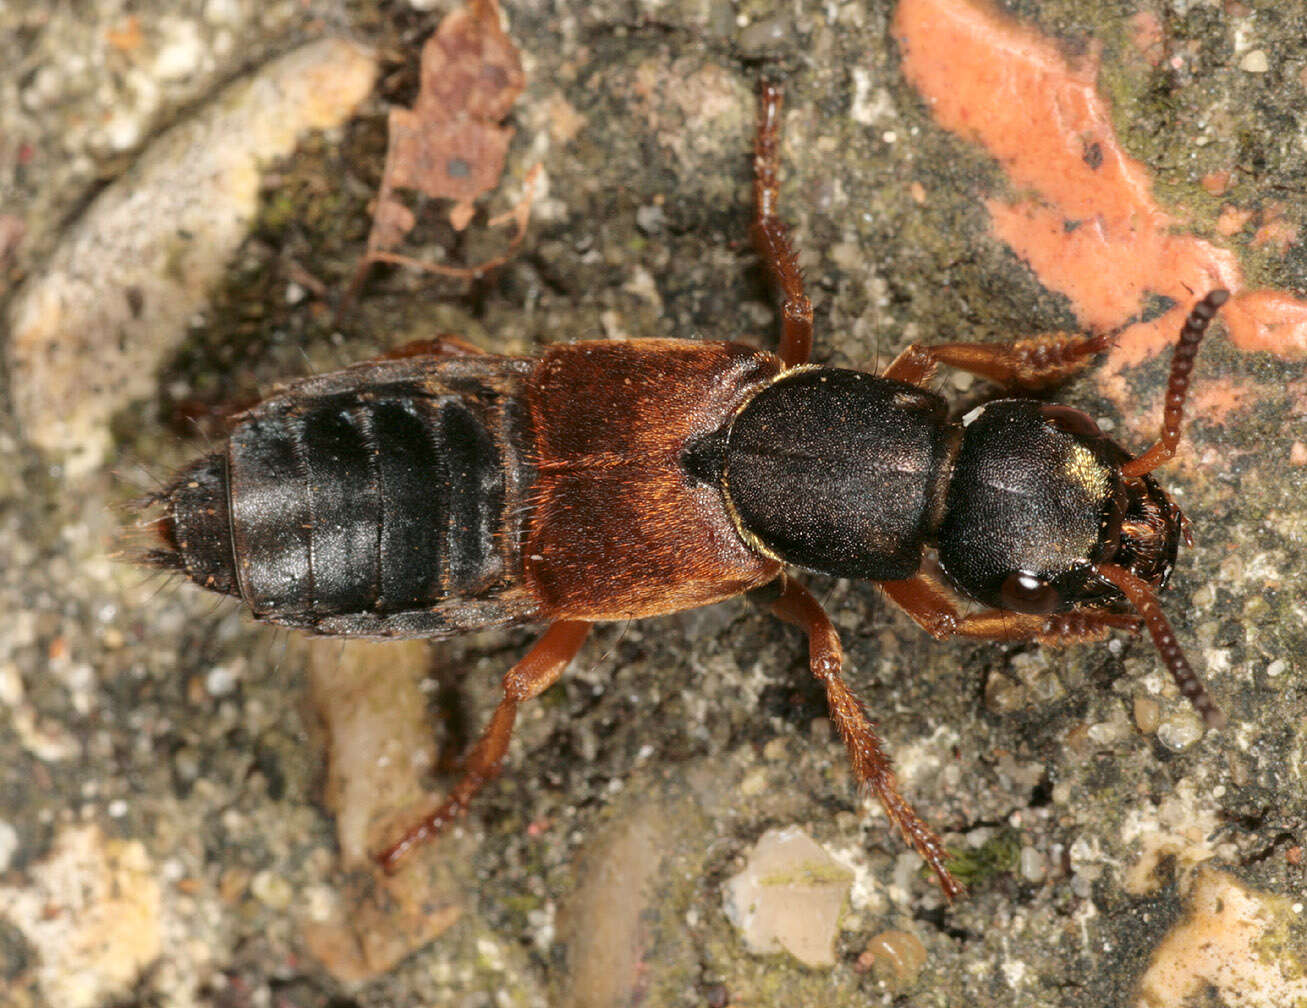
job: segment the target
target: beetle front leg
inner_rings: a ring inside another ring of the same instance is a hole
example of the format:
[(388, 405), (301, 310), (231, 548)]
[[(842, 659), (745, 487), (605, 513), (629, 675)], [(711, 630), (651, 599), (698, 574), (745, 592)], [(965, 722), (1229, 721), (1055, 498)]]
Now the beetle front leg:
[(929, 574), (919, 573), (910, 579), (894, 582), (879, 582), (878, 587), (932, 637), (942, 640), (957, 636), (996, 641), (1031, 640), (1054, 646), (1103, 640), (1113, 628), (1137, 632), (1143, 623), (1139, 616), (1096, 609), (1085, 609), (1047, 615), (1035, 615), (990, 608), (966, 615), (959, 613), (956, 596)]
[(1052, 333), (1003, 344), (973, 343), (949, 343), (930, 346), (911, 344), (885, 369), (884, 377), (920, 386), (926, 385), (939, 365), (945, 365), (983, 377), (1003, 387), (1038, 391), (1060, 384), (1089, 363), (1093, 357), (1109, 349), (1118, 333), (1112, 332), (1089, 337), (1063, 333)]
[(778, 354), (788, 368), (808, 362), (812, 345), (813, 315), (811, 303), (804, 291), (802, 274), (786, 226), (777, 214), (779, 199), (779, 142), (782, 96), (780, 86), (772, 82), (763, 82), (760, 89), (760, 111), (754, 163), (754, 209), (753, 238), (756, 248), (782, 294), (782, 335)]
[(832, 719), (847, 749), (855, 778), (861, 786), (875, 793), (886, 813), (934, 872), (946, 897), (951, 901), (963, 894), (963, 887), (946, 868), (947, 852), (941, 840), (902, 796), (889, 759), (862, 705), (842, 678), (843, 654), (837, 632), (818, 601), (799, 583), (781, 574), (780, 595), (770, 602), (770, 610), (781, 619), (801, 628), (808, 635), (810, 670), (825, 688)]
[(399, 840), (376, 856), (377, 863), (387, 872), (392, 872), (412, 849), (434, 837), (465, 812), (471, 801), (484, 785), (499, 775), (511, 736), (518, 705), (537, 696), (558, 680), (563, 670), (580, 649), (590, 630), (592, 623), (579, 621), (560, 621), (553, 623), (527, 654), (508, 672), (503, 681), (504, 695), (484, 732), (466, 762), (464, 775), (444, 802), (405, 832)]

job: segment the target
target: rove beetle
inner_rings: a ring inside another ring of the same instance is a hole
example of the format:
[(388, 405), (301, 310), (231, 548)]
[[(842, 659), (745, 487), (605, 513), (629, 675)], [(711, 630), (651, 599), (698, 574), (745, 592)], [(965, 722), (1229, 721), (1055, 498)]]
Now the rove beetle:
[[(754, 240), (783, 297), (779, 354), (742, 344), (670, 339), (577, 342), (528, 358), (490, 355), (454, 338), (419, 343), (353, 367), (292, 383), (236, 418), (224, 450), (198, 459), (151, 501), (166, 512), (150, 523), (160, 540), (144, 559), (244, 602), (258, 619), (319, 634), (352, 637), (433, 637), (539, 620), (551, 625), (503, 680), (504, 695), (449, 797), (377, 857), (387, 870), (453, 820), (501, 769), (518, 707), (555, 683), (596, 622), (664, 615), (749, 593), (808, 636), (811, 672), (820, 680), (855, 774), (932, 869), (950, 900), (964, 891), (947, 869), (944, 845), (901, 795), (891, 765), (861, 704), (844, 681), (838, 633), (817, 601), (786, 568), (872, 581), (931, 635), (1065, 643), (1103, 639), (1112, 628), (1147, 628), (1178, 687), (1212, 726), (1224, 718), (1187, 662), (1155, 598), (1168, 580), (1188, 522), (1149, 474), (1175, 454), (1192, 363), (1205, 330), (1228, 293), (1214, 289), (1193, 306), (1174, 351), (1160, 442), (1136, 459), (1076, 409), (1032, 399), (993, 400), (968, 425), (950, 421), (947, 401), (926, 387), (939, 364), (965, 369), (1003, 386), (1036, 390), (1062, 381), (1111, 345), (1114, 334), (1037, 336), (1008, 344), (911, 345), (880, 375), (809, 364), (813, 316), (786, 227), (777, 215), (781, 90), (763, 84), (754, 160)], [(939, 564), (922, 566), (929, 547)]]

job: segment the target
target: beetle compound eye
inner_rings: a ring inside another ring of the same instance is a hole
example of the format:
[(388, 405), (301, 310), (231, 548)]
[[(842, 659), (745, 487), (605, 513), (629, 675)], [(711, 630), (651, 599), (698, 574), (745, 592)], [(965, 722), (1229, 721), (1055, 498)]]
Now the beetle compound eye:
[(1080, 437), (1101, 437), (1101, 432), (1094, 420), (1082, 411), (1060, 404), (1050, 403), (1039, 406), (1039, 413), (1051, 426), (1066, 433)]
[(1040, 615), (1054, 612), (1062, 607), (1063, 601), (1059, 592), (1050, 584), (1032, 573), (1018, 570), (1007, 577), (1000, 590), (1000, 600), (1002, 608), (1027, 614)]

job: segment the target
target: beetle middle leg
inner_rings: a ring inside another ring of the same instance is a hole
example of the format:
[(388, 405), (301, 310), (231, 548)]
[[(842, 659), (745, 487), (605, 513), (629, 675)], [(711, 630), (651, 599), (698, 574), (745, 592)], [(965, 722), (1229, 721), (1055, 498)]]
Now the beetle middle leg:
[[(963, 887), (946, 868), (947, 852), (941, 840), (902, 796), (890, 762), (861, 703), (842, 678), (843, 654), (837, 631), (817, 600), (798, 582), (781, 575), (779, 596), (770, 602), (770, 610), (781, 619), (801, 628), (808, 635), (810, 668), (813, 674), (824, 686), (832, 719), (846, 746), (855, 778), (861, 786), (874, 792), (888, 816), (933, 870), (946, 897), (952, 901), (963, 894)], [(760, 589), (759, 600), (768, 599), (775, 590), (769, 586)]]
[[(889, 366), (882, 376), (911, 384), (924, 385), (941, 363), (977, 375), (1004, 387), (1038, 391), (1059, 384), (1087, 365), (1095, 355), (1109, 350), (1122, 328), (1091, 336), (1058, 333), (1046, 334), (1003, 344), (969, 343), (962, 342), (933, 345), (910, 344)], [(1190, 309), (1173, 354), (1162, 443), (1151, 449), (1146, 462), (1142, 456), (1127, 475), (1147, 473), (1174, 455), (1193, 360), (1206, 329), (1230, 294), (1220, 287), (1209, 292)]]
[(584, 621), (559, 621), (552, 624), (527, 654), (508, 672), (503, 681), (504, 695), (484, 732), (466, 761), (464, 775), (444, 802), (405, 832), (401, 838), (376, 856), (376, 860), (386, 872), (394, 871), (402, 859), (416, 846), (433, 837), (465, 812), (471, 801), (484, 785), (499, 776), (511, 736), (519, 704), (537, 696), (558, 680), (567, 664), (573, 659), (585, 640), (592, 624)]
[(779, 85), (766, 81), (760, 87), (760, 111), (754, 163), (754, 207), (753, 238), (756, 248), (782, 294), (782, 332), (779, 355), (788, 368), (808, 362), (812, 345), (813, 315), (811, 303), (804, 291), (802, 274), (785, 224), (777, 214), (779, 199), (779, 144), (782, 95)]

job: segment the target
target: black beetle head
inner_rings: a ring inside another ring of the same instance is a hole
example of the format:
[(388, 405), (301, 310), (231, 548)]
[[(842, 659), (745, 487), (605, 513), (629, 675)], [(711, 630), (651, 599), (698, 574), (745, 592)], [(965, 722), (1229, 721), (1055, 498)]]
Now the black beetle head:
[(1115, 606), (1126, 601), (1121, 592), (1098, 574), (1098, 564), (1112, 564), (1126, 569), (1158, 592), (1168, 580), (1184, 530), (1184, 518), (1162, 489), (1148, 476), (1126, 479), (1120, 467), (1132, 457), (1104, 434), (1086, 414), (1062, 405), (1026, 400), (1001, 400), (990, 403), (967, 428), (955, 465), (937, 541), (940, 565), (957, 588), (980, 603), (1013, 612), (1045, 614), (1069, 611), (1078, 606)]

